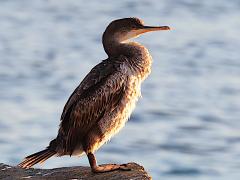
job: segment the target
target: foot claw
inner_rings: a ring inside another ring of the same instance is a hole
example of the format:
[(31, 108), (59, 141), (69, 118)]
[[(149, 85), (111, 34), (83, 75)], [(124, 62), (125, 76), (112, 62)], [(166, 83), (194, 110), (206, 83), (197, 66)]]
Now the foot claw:
[(100, 165), (96, 167), (95, 167), (91, 170), (95, 173), (100, 173), (113, 171), (118, 170), (127, 171), (131, 171), (131, 169), (127, 167), (127, 164), (120, 165), (114, 164), (107, 164), (103, 165)]
[(119, 170), (127, 171), (131, 171), (131, 168), (129, 168), (128, 169), (127, 164), (123, 164), (125, 165), (120, 165), (119, 168)]
[(127, 167), (129, 165), (127, 164), (122, 164), (119, 166), (123, 166)]
[(103, 164), (98, 166), (101, 166), (99, 167), (110, 166), (116, 166), (118, 164)]

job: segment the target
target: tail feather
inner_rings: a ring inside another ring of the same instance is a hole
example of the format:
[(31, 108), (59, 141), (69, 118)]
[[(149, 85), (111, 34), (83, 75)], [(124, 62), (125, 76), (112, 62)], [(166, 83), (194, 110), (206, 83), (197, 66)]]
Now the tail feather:
[(18, 165), (19, 167), (26, 168), (26, 169), (30, 168), (34, 165), (38, 163), (42, 163), (48, 159), (49, 158), (56, 154), (56, 152), (49, 149), (46, 149), (41, 151), (28, 156)]
[(40, 156), (36, 156), (29, 158), (27, 158), (24, 162), (24, 166), (26, 166), (28, 168), (36, 164), (42, 162), (40, 161), (44, 162), (48, 157), (49, 159), (49, 154), (50, 156), (51, 152), (47, 153), (49, 152), (42, 154), (38, 155)]

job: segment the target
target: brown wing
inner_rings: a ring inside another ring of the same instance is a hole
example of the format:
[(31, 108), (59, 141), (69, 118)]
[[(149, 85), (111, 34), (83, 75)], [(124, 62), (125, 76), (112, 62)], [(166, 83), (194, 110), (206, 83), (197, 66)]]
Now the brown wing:
[(106, 112), (110, 112), (116, 107), (124, 92), (125, 85), (126, 79), (126, 73), (120, 71), (119, 64), (110, 63), (107, 59), (93, 68), (90, 72), (84, 79), (81, 83), (75, 90), (70, 97), (64, 108), (61, 118), (61, 122), (58, 136), (57, 140), (62, 141), (62, 145), (65, 153), (72, 153), (75, 148), (81, 141), (81, 140), (96, 123), (99, 120), (104, 116)]

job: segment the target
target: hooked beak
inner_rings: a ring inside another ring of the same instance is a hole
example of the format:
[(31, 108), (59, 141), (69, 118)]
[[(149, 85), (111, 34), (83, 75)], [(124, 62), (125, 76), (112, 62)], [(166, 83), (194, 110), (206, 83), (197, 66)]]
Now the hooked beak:
[(135, 34), (135, 37), (147, 32), (150, 32), (164, 30), (170, 30), (170, 27), (168, 26), (142, 26), (142, 27), (138, 29), (133, 31), (134, 33), (132, 34)]
[(148, 32), (154, 31), (165, 30), (170, 30), (170, 27), (168, 26), (143, 26), (143, 28), (141, 29), (143, 33)]
[(141, 28), (133, 30), (129, 32), (124, 36), (120, 36), (120, 42), (123, 42), (129, 39), (138, 37), (140, 35), (147, 32), (157, 31), (164, 30), (169, 30), (171, 29), (167, 26), (142, 26)]

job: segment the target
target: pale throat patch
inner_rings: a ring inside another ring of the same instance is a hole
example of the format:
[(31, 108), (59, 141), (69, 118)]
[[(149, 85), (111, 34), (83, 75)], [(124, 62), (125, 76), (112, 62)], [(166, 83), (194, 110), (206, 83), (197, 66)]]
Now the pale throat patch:
[(129, 39), (138, 37), (140, 34), (147, 32), (145, 29), (140, 29), (138, 30), (134, 30), (130, 31), (123, 35), (121, 33), (117, 34), (117, 39), (120, 41), (118, 42), (125, 43), (123, 42), (128, 42)]

